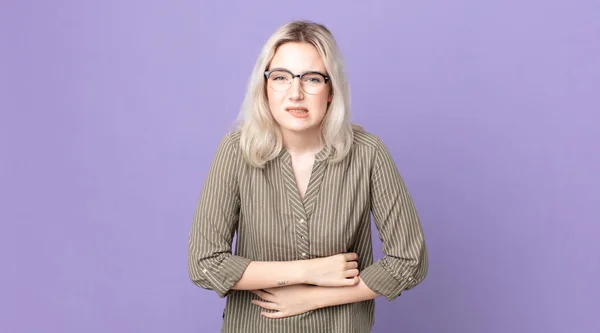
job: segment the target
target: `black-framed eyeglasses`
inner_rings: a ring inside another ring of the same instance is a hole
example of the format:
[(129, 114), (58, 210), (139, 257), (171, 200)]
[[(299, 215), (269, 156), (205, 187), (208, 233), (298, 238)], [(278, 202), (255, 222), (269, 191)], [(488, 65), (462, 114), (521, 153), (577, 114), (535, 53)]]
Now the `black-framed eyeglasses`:
[(268, 86), (279, 92), (285, 92), (291, 87), (293, 80), (297, 77), (300, 79), (302, 90), (308, 94), (318, 94), (323, 89), (330, 79), (330, 77), (322, 73), (315, 71), (306, 72), (299, 74), (295, 74), (288, 70), (283, 68), (275, 68), (264, 73), (268, 83)]

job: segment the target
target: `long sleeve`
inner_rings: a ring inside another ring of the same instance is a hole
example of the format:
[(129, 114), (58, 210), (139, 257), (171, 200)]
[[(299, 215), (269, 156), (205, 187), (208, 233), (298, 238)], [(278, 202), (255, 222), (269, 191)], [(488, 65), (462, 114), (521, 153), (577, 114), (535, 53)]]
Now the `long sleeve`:
[(411, 289), (425, 279), (427, 272), (427, 252), (421, 224), (412, 200), (404, 182), (399, 173), (390, 153), (381, 140), (377, 139), (377, 152), (372, 173), (371, 186), (371, 208), (375, 224), (379, 232), (384, 257), (364, 269), (360, 274), (361, 278), (367, 286), (377, 293), (384, 296), (390, 301), (394, 300), (405, 290)]
[(238, 150), (230, 135), (226, 135), (220, 143), (203, 186), (195, 212), (189, 237), (188, 267), (189, 275), (194, 284), (202, 288), (216, 291), (221, 298), (228, 295), (232, 288), (241, 278), (251, 260), (240, 256), (232, 255), (231, 250), (232, 240), (238, 224), (240, 205), (240, 196), (237, 178), (238, 166)]

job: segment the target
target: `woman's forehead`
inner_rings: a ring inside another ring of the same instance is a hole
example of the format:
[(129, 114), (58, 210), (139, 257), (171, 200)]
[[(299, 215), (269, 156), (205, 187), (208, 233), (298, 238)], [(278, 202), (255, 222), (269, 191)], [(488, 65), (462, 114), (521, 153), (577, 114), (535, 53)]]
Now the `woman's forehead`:
[(272, 68), (285, 68), (295, 73), (299, 73), (309, 71), (321, 71), (326, 70), (321, 56), (317, 50), (313, 45), (306, 43), (287, 43), (282, 45), (277, 49), (269, 67)]

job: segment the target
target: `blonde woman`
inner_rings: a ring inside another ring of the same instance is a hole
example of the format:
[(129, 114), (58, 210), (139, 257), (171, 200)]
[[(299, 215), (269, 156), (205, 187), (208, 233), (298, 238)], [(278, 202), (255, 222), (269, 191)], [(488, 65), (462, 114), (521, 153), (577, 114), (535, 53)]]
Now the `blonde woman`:
[[(381, 295), (391, 301), (423, 280), (427, 271), (427, 254), (421, 225), (411, 198), (386, 146), (375, 136), (351, 124), (349, 89), (337, 44), (329, 30), (321, 24), (297, 20), (279, 28), (266, 43), (254, 68), (239, 119), (239, 128), (222, 138), (201, 192), (189, 238), (189, 273), (193, 283), (202, 288), (216, 291), (220, 297), (227, 297), (222, 332), (247, 333), (262, 332), (370, 332), (374, 321), (374, 299)], [(371, 212), (382, 242), (384, 257), (374, 262), (372, 252), (370, 217)], [(231, 252), (233, 235), (237, 233), (235, 253)]]

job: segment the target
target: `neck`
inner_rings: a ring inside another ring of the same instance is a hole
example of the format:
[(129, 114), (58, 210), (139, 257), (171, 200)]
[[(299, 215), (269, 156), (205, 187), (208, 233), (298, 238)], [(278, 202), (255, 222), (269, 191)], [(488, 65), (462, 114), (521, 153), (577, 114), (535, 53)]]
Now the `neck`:
[(323, 145), (320, 141), (320, 137), (318, 131), (304, 132), (300, 133), (282, 130), (283, 141), (283, 145), (286, 150), (291, 154), (296, 155), (311, 154), (315, 154), (319, 152), (323, 147)]

